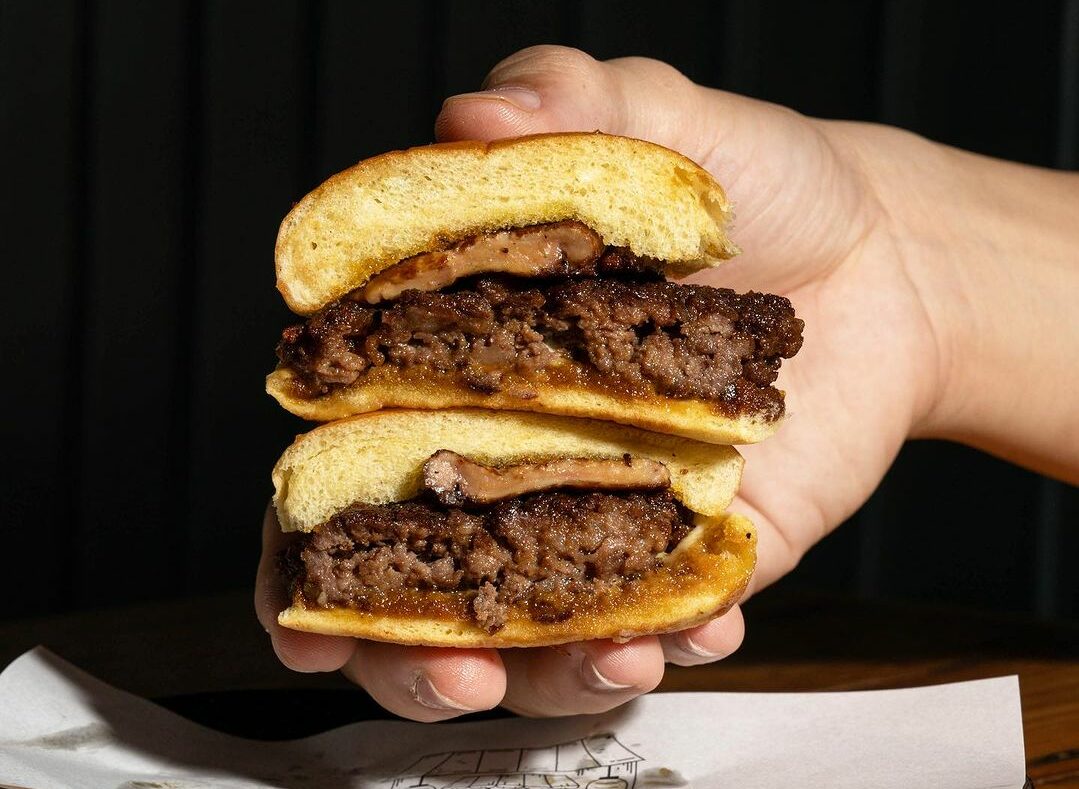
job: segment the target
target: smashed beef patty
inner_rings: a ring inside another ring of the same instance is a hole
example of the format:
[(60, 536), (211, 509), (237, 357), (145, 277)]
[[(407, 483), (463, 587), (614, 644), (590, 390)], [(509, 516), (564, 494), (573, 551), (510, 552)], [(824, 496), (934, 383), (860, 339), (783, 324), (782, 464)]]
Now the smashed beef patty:
[(523, 607), (534, 620), (545, 622), (568, 619), (582, 599), (615, 594), (627, 580), (642, 578), (661, 566), (656, 554), (671, 550), (691, 529), (690, 515), (667, 490), (659, 493), (542, 493), (513, 499), (485, 509), (471, 511), (434, 504), (421, 499), (386, 505), (354, 504), (290, 545), (281, 563), (293, 586), (308, 604), (323, 607), (370, 607), (373, 602), (393, 601), (402, 590), (475, 591), (471, 609), (476, 623), (492, 634), (504, 626), (510, 605)]
[(654, 393), (677, 399), (695, 398), (714, 402), (730, 414), (750, 413), (774, 420), (783, 414), (783, 394), (773, 387), (782, 359), (792, 357), (801, 346), (803, 325), (786, 298), (773, 295), (673, 283), (644, 274), (635, 279), (597, 278), (544, 280), (493, 276), (461, 281), (448, 291), (406, 291), (399, 299), (380, 308), (342, 298), (305, 321), (286, 329), (277, 350), (280, 361), (296, 374), (296, 394), (310, 399), (356, 382), (370, 369), (387, 365), (407, 370), (418, 368), (427, 377), (449, 376), (482, 393), (506, 391), (525, 399), (536, 396), (531, 386), (539, 377), (571, 367), (590, 385), (630, 395)]

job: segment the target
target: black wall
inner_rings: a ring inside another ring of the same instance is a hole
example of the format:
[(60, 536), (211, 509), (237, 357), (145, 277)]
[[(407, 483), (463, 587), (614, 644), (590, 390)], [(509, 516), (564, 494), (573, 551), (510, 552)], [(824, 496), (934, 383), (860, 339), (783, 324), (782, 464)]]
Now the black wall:
[[(344, 2), (165, 0), (142, 2), (4, 0), (0, 6), (0, 159), (4, 266), (2, 526), (5, 538), (2, 615), (29, 614), (246, 586), (256, 561), (260, 515), (270, 492), (268, 468), (303, 425), (261, 393), (277, 334), (290, 317), (273, 287), (272, 248), (278, 222), (293, 202), (329, 174), (378, 151), (430, 141), (434, 115), (444, 95), (475, 88), (495, 61), (527, 44), (564, 42), (603, 57), (637, 54), (667, 59), (697, 81), (781, 102), (809, 114), (895, 123), (945, 142), (997, 156), (1069, 169), (1079, 167), (1079, 1), (1009, 3), (912, 0), (664, 2)], [(1079, 617), (1079, 492), (961, 447), (924, 441), (908, 446), (874, 498), (785, 581), (876, 596), (942, 600), (1063, 617)]]

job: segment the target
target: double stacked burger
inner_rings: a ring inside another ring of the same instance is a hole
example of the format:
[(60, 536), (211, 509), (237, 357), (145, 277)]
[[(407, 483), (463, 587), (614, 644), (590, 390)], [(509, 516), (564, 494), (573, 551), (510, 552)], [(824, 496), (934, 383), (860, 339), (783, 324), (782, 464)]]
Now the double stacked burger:
[(756, 538), (752, 523), (727, 509), (739, 485), (743, 460), (731, 445), (762, 440), (774, 431), (784, 412), (783, 394), (773, 386), (781, 363), (800, 348), (802, 324), (784, 297), (668, 282), (663, 275), (684, 275), (719, 263), (739, 251), (725, 236), (731, 208), (722, 189), (706, 171), (682, 156), (650, 143), (595, 133), (543, 135), (489, 143), (434, 145), (381, 155), (334, 176), (297, 204), (282, 224), (276, 247), (278, 286), (291, 309), (305, 318), (284, 331), (267, 389), (289, 412), (326, 423), (296, 440), (274, 468), (275, 506), (283, 531), (297, 533), (279, 562), (292, 599), (278, 621), (288, 628), (410, 644), (512, 647), (668, 632), (704, 622), (735, 604), (754, 569)]

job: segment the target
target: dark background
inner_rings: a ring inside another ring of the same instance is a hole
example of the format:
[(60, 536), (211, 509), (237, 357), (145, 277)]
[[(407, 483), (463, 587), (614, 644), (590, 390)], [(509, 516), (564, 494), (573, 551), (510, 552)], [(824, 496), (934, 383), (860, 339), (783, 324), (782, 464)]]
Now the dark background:
[[(270, 493), (269, 468), (303, 424), (261, 392), (278, 333), (290, 318), (273, 286), (272, 250), (278, 223), (294, 201), (328, 175), (370, 154), (431, 140), (431, 124), (444, 95), (476, 88), (496, 60), (528, 44), (563, 42), (600, 56), (647, 55), (667, 60), (700, 82), (790, 105), (810, 115), (889, 122), (964, 148), (1045, 166), (1075, 169), (1079, 163), (1079, 2), (866, 2), (601, 2), (216, 2), (189, 0), (66, 2), (6, 0), (0, 4), (0, 163), (5, 271), (3, 294), (3, 438), (0, 513), (4, 542), (1, 616), (37, 614), (248, 586), (257, 557), (260, 514)], [(876, 597), (933, 600), (1061, 618), (1079, 618), (1079, 492), (960, 446), (921, 441), (907, 447), (873, 499), (782, 583)]]

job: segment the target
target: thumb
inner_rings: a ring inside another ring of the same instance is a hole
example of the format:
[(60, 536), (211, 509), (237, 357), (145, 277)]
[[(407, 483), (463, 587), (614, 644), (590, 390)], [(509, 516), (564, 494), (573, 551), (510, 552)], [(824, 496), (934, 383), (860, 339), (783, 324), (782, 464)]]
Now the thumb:
[(668, 64), (645, 58), (625, 58), (601, 63), (582, 51), (566, 47), (545, 45), (524, 49), (497, 64), (483, 83), (483, 91), (450, 97), (444, 104), (435, 126), (438, 140), (489, 139), (547, 132), (596, 130), (654, 141), (701, 161), (712, 151), (716, 131), (706, 92)]
[(806, 118), (780, 106), (697, 85), (671, 66), (653, 59), (632, 57), (600, 62), (578, 49), (544, 44), (522, 50), (495, 65), (479, 91), (447, 98), (434, 126), (439, 141), (474, 139), (485, 140), (546, 132), (599, 131), (651, 141), (680, 152), (713, 172), (725, 185), (733, 186), (746, 163), (762, 151), (783, 150), (806, 132)]

